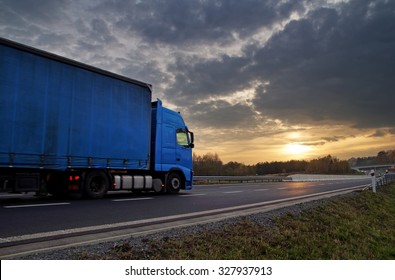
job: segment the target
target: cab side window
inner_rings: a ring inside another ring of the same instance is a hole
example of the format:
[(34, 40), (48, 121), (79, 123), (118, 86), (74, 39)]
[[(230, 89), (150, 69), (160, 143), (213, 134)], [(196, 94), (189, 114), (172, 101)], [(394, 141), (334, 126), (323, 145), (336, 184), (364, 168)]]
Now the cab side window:
[(182, 129), (178, 129), (176, 133), (177, 143), (177, 144), (182, 146), (187, 147), (189, 146), (189, 142), (187, 133), (183, 130)]

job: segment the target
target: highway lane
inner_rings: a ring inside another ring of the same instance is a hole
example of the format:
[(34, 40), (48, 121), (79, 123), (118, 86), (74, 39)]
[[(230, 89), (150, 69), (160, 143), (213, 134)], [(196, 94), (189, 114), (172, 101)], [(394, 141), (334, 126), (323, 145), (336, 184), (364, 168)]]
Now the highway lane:
[(118, 223), (204, 211), (251, 204), (330, 191), (369, 184), (369, 180), (346, 180), (342, 181), (294, 182), (260, 183), (221, 185), (195, 186), (192, 191), (184, 191), (177, 195), (163, 195), (147, 194), (135, 195), (127, 193), (110, 193), (104, 200), (57, 200), (50, 197), (44, 198), (39, 198), (28, 196), (8, 196), (0, 195), (0, 238), (54, 231)]

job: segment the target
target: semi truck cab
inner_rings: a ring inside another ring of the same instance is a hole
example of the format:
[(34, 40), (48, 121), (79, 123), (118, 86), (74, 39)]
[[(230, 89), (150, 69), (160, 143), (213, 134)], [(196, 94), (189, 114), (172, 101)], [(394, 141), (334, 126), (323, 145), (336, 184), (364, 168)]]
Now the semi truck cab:
[(180, 114), (162, 106), (162, 102), (159, 99), (152, 103), (152, 125), (151, 154), (153, 169), (157, 172), (165, 174), (164, 182), (166, 186), (166, 190), (170, 192), (177, 192), (181, 189), (188, 190), (192, 188), (193, 175), (192, 166), (192, 149), (194, 146), (194, 134), (189, 130)]

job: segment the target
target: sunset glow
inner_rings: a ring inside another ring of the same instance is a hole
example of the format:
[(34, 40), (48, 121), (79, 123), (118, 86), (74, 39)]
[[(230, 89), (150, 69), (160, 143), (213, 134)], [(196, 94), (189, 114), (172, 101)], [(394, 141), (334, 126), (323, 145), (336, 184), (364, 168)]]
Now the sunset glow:
[(284, 152), (287, 154), (298, 156), (302, 156), (306, 154), (307, 152), (311, 150), (312, 149), (308, 146), (307, 146), (300, 144), (294, 143), (290, 143), (292, 144), (287, 144), (284, 148)]

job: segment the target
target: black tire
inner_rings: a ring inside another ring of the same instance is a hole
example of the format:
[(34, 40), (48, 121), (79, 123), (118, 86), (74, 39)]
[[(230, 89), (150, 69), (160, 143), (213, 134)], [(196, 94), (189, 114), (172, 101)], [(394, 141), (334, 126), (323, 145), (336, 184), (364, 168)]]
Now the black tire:
[(175, 194), (177, 193), (183, 188), (184, 182), (179, 174), (175, 173), (170, 173), (167, 177), (166, 184), (166, 188), (167, 192), (171, 194)]
[(96, 199), (103, 198), (106, 194), (109, 188), (110, 182), (109, 178), (105, 172), (96, 170), (88, 173), (87, 174), (84, 181), (84, 187), (83, 192), (85, 197), (93, 199)]

